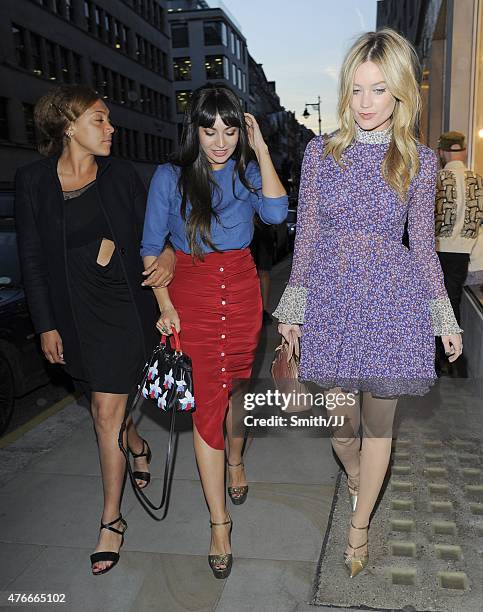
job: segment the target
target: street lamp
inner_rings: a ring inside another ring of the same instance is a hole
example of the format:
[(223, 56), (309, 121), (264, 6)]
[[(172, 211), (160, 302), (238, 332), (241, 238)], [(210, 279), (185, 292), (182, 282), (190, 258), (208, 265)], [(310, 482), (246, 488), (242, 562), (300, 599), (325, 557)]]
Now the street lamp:
[(310, 115), (309, 111), (308, 111), (307, 107), (317, 108), (318, 112), (318, 117), (319, 135), (321, 135), (321, 100), (319, 95), (318, 98), (318, 102), (316, 103), (305, 103), (305, 109), (302, 115), (306, 120)]

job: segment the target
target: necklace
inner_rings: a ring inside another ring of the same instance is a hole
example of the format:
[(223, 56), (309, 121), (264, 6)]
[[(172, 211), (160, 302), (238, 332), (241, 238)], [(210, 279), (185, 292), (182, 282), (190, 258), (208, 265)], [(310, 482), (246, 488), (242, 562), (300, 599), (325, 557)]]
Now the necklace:
[(355, 124), (356, 130), (356, 140), (365, 144), (390, 144), (392, 137), (392, 128), (390, 127), (385, 130), (378, 131), (372, 130), (373, 131), (363, 130), (357, 123)]

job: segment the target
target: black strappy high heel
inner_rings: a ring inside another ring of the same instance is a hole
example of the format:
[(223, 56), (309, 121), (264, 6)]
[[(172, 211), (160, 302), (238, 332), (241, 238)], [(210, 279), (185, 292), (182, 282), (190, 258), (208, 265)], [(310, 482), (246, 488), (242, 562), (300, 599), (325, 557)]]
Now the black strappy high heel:
[[(152, 457), (151, 450), (147, 441), (142, 439), (143, 444), (141, 453), (135, 454), (130, 448), (129, 450), (134, 460), (135, 459), (145, 457), (149, 466)], [(134, 471), (133, 474), (134, 479), (143, 481), (147, 483), (142, 486), (138, 484), (136, 485), (141, 489), (146, 488), (150, 482), (151, 476), (149, 472)]]
[[(107, 573), (109, 571), (118, 563), (120, 556), (119, 552), (107, 551), (100, 551), (90, 555), (91, 567), (93, 575), (99, 575)], [(114, 520), (105, 524), (101, 522), (101, 530), (104, 529), (111, 531), (122, 536), (119, 551), (124, 542), (124, 534), (127, 529), (127, 524), (121, 515)], [(110, 566), (102, 570), (95, 571), (93, 567), (95, 564), (104, 561), (112, 562)], [(112, 526), (120, 521), (124, 529), (121, 530), (113, 527)]]

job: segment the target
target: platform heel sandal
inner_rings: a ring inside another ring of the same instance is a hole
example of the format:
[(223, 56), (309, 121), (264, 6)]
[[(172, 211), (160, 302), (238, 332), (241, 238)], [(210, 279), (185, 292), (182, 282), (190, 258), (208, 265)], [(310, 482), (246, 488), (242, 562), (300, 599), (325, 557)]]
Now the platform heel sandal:
[[(222, 554), (209, 554), (208, 557), (209, 564), (216, 579), (226, 579), (231, 573), (233, 557), (231, 553), (224, 553)], [(230, 525), (230, 529), (229, 536), (231, 545), (231, 532), (233, 523), (230, 514), (228, 520), (224, 522), (218, 523), (212, 522), (210, 519), (210, 529), (214, 526), (219, 526)]]
[[(143, 444), (141, 453), (135, 454), (130, 448), (129, 450), (134, 460), (135, 459), (145, 457), (149, 466), (152, 456), (151, 450), (148, 443), (145, 439), (142, 439)], [(142, 485), (137, 484), (138, 488), (143, 489), (147, 487), (150, 482), (151, 476), (149, 472), (134, 471), (133, 474), (134, 479), (143, 481), (146, 484)]]
[[(246, 501), (249, 488), (247, 484), (243, 486), (229, 486), (227, 489), (231, 500), (234, 505), (241, 505)], [(228, 467), (231, 468), (242, 466), (245, 467), (243, 462), (236, 464), (231, 464), (227, 462)]]
[[(119, 552), (107, 551), (100, 551), (90, 555), (91, 567), (92, 572), (95, 576), (107, 573), (109, 571), (118, 563), (120, 556)], [(127, 523), (120, 514), (116, 519), (108, 523), (103, 523), (102, 520), (100, 530), (104, 529), (109, 530), (117, 534), (121, 535), (121, 542), (119, 549), (119, 551), (124, 542), (124, 534), (127, 529)], [(106, 561), (113, 563), (103, 570), (95, 571), (93, 566), (97, 563)], [(122, 530), (112, 527), (119, 522), (122, 524)]]

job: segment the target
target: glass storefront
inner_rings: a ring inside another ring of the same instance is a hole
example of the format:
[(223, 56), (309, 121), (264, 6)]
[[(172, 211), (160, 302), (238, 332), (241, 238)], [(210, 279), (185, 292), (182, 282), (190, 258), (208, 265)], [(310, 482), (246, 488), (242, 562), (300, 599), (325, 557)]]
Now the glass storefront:
[(478, 39), (476, 48), (477, 58), (475, 74), (475, 96), (474, 133), (473, 166), (476, 172), (483, 175), (483, 3), (479, 2), (478, 29)]

